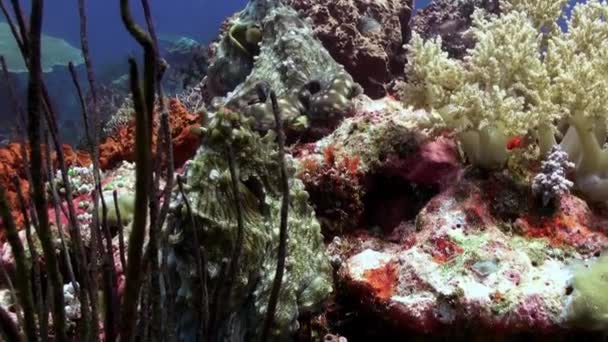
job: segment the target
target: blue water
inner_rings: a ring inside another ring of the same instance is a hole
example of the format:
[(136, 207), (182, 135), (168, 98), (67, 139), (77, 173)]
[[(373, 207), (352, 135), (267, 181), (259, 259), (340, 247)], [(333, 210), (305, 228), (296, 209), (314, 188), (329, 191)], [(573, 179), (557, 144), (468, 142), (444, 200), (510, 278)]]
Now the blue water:
[[(244, 7), (247, 0), (150, 0), (156, 27), (159, 33), (190, 37), (200, 42), (208, 42), (217, 36), (218, 28), (224, 19)], [(93, 58), (97, 64), (109, 61), (115, 61), (138, 49), (137, 43), (126, 32), (121, 20), (118, 0), (86, 0), (89, 25), (89, 42)], [(53, 0), (45, 2), (44, 32), (49, 35), (63, 38), (74, 46), (80, 47), (78, 10), (77, 5), (77, 0)], [(136, 18), (143, 24), (143, 16), (139, 0), (131, 0), (131, 7)]]

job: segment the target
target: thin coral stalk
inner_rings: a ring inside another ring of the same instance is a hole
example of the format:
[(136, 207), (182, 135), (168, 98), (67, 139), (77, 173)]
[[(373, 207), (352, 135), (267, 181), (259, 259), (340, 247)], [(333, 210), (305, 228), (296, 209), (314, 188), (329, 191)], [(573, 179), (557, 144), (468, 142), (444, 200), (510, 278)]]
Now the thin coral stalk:
[[(78, 0), (78, 6), (80, 22), (80, 37), (81, 43), (82, 53), (84, 60), (87, 73), (87, 77), (89, 84), (89, 90), (92, 96), (93, 100), (94, 107), (94, 112), (97, 112), (97, 91), (96, 80), (94, 72), (93, 64), (90, 52), (88, 41), (87, 25), (86, 4), (86, 0)], [(98, 127), (94, 126), (95, 131)]]
[[(82, 310), (83, 323), (81, 327), (83, 336), (86, 341), (91, 336), (97, 336), (98, 327), (97, 320), (97, 301), (96, 286), (91, 284), (95, 283), (91, 278), (91, 274), (95, 275), (97, 273), (91, 273), (88, 266), (88, 259), (81, 240), (77, 251), (82, 259), (79, 264), (80, 268), (82, 283), (84, 290), (79, 295), (81, 302), (84, 303)], [(74, 65), (71, 61), (68, 66), (76, 91), (81, 107), (85, 129), (85, 133), (94, 165), (97, 165), (96, 148), (93, 144), (93, 140), (91, 136), (89, 125), (89, 117), (84, 99), (84, 95), (77, 76)], [(91, 257), (94, 261), (90, 264), (96, 264), (96, 253), (91, 253)], [(94, 177), (96, 181), (99, 177), (94, 166)], [(97, 234), (92, 232), (92, 238), (94, 244), (97, 240), (93, 236), (97, 237)], [(97, 196), (93, 196), (93, 201), (98, 201)], [(96, 225), (90, 231), (97, 230)], [(91, 306), (89, 311), (89, 303)], [(70, 217), (73, 214), (69, 213)]]
[(277, 266), (267, 310), (267, 315), (262, 334), (262, 341), (268, 341), (275, 314), (282, 283), (284, 273), (287, 254), (287, 248), (288, 232), (287, 227), (289, 203), (289, 182), (285, 162), (285, 138), (283, 128), (283, 122), (279, 106), (277, 101), (275, 92), (268, 86), (266, 92), (269, 92), (275, 121), (275, 129), (277, 134), (279, 151), (279, 163), (281, 175), (281, 180), (282, 202), (280, 214), (280, 229), (279, 246), (277, 260)]
[[(40, 264), (38, 256), (35, 247), (31, 232), (32, 226), (38, 231), (39, 222), (37, 216), (35, 207), (29, 203), (30, 210), (31, 215), (27, 216), (27, 209), (24, 214), (26, 237), (31, 255), (32, 255), (35, 292), (34, 293), (38, 311), (39, 317), (48, 317), (48, 310), (46, 310), (45, 299), (43, 295), (42, 286)], [(23, 142), (20, 147), (20, 150), (23, 161), (24, 168), (23, 169), (29, 184), (33, 184), (30, 169), (26, 166), (29, 165), (27, 150), (25, 143), (27, 139), (27, 131), (23, 129)], [(41, 341), (44, 342), (48, 341), (48, 319), (39, 319)], [(13, 181), (20, 186), (16, 186), (17, 192), (22, 210), (24, 210), (23, 206), (27, 207), (19, 182), (19, 180), (16, 176)], [(30, 195), (33, 199), (33, 191), (30, 186)], [(31, 216), (31, 226), (28, 222)]]
[(118, 223), (119, 250), (121, 264), (123, 271), (126, 269), (127, 265), (125, 254), (124, 231), (124, 227), (122, 223), (121, 213), (119, 208), (118, 201), (118, 197), (117, 190), (113, 190), (113, 198), (116, 215)]
[[(161, 254), (161, 261), (159, 275), (164, 281), (160, 284), (165, 286), (160, 294), (163, 305), (167, 305), (167, 297), (168, 287), (171, 280), (168, 277), (167, 257), (166, 252), (168, 245), (168, 238), (167, 234), (162, 234), (162, 226), (168, 214), (174, 182), (174, 166), (173, 149), (168, 114), (169, 113), (163, 112), (160, 117), (161, 135), (163, 142), (165, 157), (165, 162), (167, 166), (167, 170), (165, 186), (163, 192), (163, 199), (162, 206), (159, 212), (157, 222), (158, 230), (160, 235), (159, 239)], [(161, 324), (162, 332), (166, 332), (169, 324), (167, 314), (169, 310), (161, 310)]]
[[(242, 251), (242, 247), (244, 243), (244, 223), (242, 205), (239, 190), (240, 178), (236, 163), (235, 154), (231, 144), (228, 142), (227, 149), (227, 156), (231, 178), (231, 185), (237, 221), (237, 232), (230, 261), (227, 272), (225, 289), (226, 293), (226, 298), (231, 298), (234, 283), (236, 279), (239, 270), (238, 269)], [(216, 325), (220, 317), (219, 317), (218, 313), (215, 313)], [(216, 307), (218, 303), (215, 303)]]
[(133, 94), (136, 116), (136, 196), (134, 221), (129, 243), (126, 285), (123, 303), (123, 314), (121, 332), (121, 341), (131, 341), (134, 336), (134, 327), (136, 320), (137, 301), (142, 277), (141, 270), (144, 238), (148, 217), (148, 206), (150, 202), (150, 193), (149, 188), (152, 184), (152, 168), (151, 159), (152, 133), (155, 100), (156, 70), (157, 64), (153, 41), (150, 37), (133, 19), (128, 0), (120, 0), (121, 16), (125, 27), (144, 49), (144, 91), (142, 95), (139, 83), (139, 75), (135, 60), (129, 59), (130, 68), (131, 88)]
[(52, 159), (48, 142), (48, 134), (45, 134), (45, 141), (46, 171), (48, 182), (50, 188), (55, 216), (55, 224), (56, 224), (60, 240), (62, 251), (64, 255), (66, 266), (68, 270), (68, 275), (73, 285), (76, 292), (78, 293), (79, 287), (75, 277), (68, 248), (64, 236), (63, 226), (61, 222), (61, 211), (60, 213), (61, 200), (58, 194), (53, 175)]
[(163, 197), (163, 204), (159, 216), (158, 222), (164, 222), (169, 211), (172, 189), (173, 191), (175, 173), (174, 164), (173, 146), (171, 136), (171, 131), (169, 123), (169, 113), (162, 113), (160, 119), (161, 129), (165, 150), (165, 154), (167, 169), (166, 179)]
[(19, 48), (22, 53), (25, 51), (25, 45), (17, 27), (13, 21), (13, 20), (3, 0), (0, 0), (0, 9), (3, 13), (11, 31)]
[(17, 287), (19, 290), (20, 302), (23, 309), (25, 324), (24, 329), (29, 341), (38, 341), (38, 330), (36, 324), (35, 312), (30, 284), (29, 271), (26, 260), (24, 248), (18, 234), (16, 226), (11, 214), (6, 198), (6, 193), (4, 187), (0, 186), (0, 212), (6, 231), (6, 237), (11, 247), (15, 259), (17, 272), (16, 273)]
[(28, 211), (28, 204), (25, 199), (20, 185), (19, 178), (15, 175), (12, 179), (16, 191), (20, 209), (24, 219), (26, 238), (31, 259), (34, 279), (34, 286), (33, 290), (35, 304), (37, 308), (40, 328), (40, 336), (46, 336), (48, 331), (47, 327), (46, 320), (42, 319), (43, 315), (43, 302), (41, 281), (40, 270), (40, 266), (38, 256), (31, 231), (31, 223)]
[[(151, 7), (148, 0), (141, 0), (142, 7), (144, 11), (144, 14), (150, 38), (154, 46), (154, 50), (156, 57), (157, 63), (161, 63), (161, 59), (159, 50), (158, 45), (158, 40), (155, 27), (154, 22), (152, 18)], [(166, 66), (165, 64), (157, 64), (156, 89), (158, 93), (158, 97), (160, 102), (161, 112), (165, 113), (166, 109), (166, 105), (165, 100), (163, 95), (162, 80)]]
[(24, 117), (25, 115), (23, 108), (17, 99), (16, 92), (8, 70), (4, 56), (0, 56), (0, 65), (2, 70), (3, 76), (11, 104), (15, 113), (19, 117)]
[(4, 266), (4, 262), (0, 262), (0, 270), (8, 287), (11, 296), (13, 301), (17, 307), (16, 311), (17, 321), (18, 325), (24, 327), (23, 309), (19, 305), (20, 302), (18, 298), (17, 292), (9, 275)]
[[(147, 222), (149, 193), (148, 188), (152, 177), (150, 145), (148, 143), (150, 133), (146, 107), (139, 83), (139, 75), (135, 59), (129, 59), (131, 87), (133, 95), (136, 117), (136, 187), (135, 212), (132, 231), (129, 241), (128, 259), (126, 285), (123, 302), (121, 341), (131, 341), (134, 337), (134, 326), (136, 322), (136, 313), (142, 274), (141, 270), (142, 252)], [(123, 6), (128, 6), (128, 1), (122, 0)]]
[[(169, 247), (169, 231), (161, 233), (160, 241), (161, 257), (160, 274), (164, 281), (164, 290), (161, 295), (161, 302), (165, 305), (167, 309), (162, 311), (162, 333), (168, 340), (172, 340), (174, 336), (172, 320), (173, 305), (169, 299), (173, 294), (172, 281), (169, 277), (167, 252)], [(167, 167), (167, 171), (163, 197), (163, 203), (159, 214), (158, 223), (164, 222), (169, 211), (175, 175), (173, 149), (170, 130), (168, 113), (162, 112), (160, 120), (163, 143), (165, 150), (165, 160)], [(202, 282), (201, 290), (206, 296), (206, 282)], [(202, 308), (208, 308), (208, 304)]]
[[(19, 31), (25, 54), (28, 55), (31, 48), (30, 43), (30, 33), (27, 26), (26, 19), (19, 0), (11, 0), (11, 2), (14, 12), (15, 17), (18, 25)], [(34, 26), (32, 22), (29, 23), (32, 27), (32, 31), (35, 31), (33, 26)], [(33, 10), (31, 17), (33, 17)], [(30, 17), (30, 22), (32, 19)]]
[(53, 318), (56, 342), (66, 342), (65, 324), (64, 299), (62, 285), (62, 277), (58, 265), (49, 224), (44, 185), (42, 181), (42, 159), (40, 143), (40, 134), (41, 122), (40, 118), (41, 106), (42, 77), (41, 54), (41, 35), (44, 0), (32, 0), (32, 6), (30, 22), (31, 31), (29, 36), (30, 48), (29, 69), (30, 73), (28, 91), (28, 126), (31, 156), (31, 170), (33, 186), (34, 202), (38, 215), (39, 224), (38, 233), (44, 253), (49, 277), (52, 284), (54, 304), (53, 309)]
[[(108, 211), (103, 194), (101, 183), (97, 183), (97, 190), (100, 194), (102, 209), (101, 234), (105, 237), (106, 243), (106, 249), (103, 260), (104, 266), (103, 278), (104, 284), (104, 296), (106, 305), (105, 320), (105, 334), (108, 341), (114, 341), (116, 337), (116, 323), (118, 320), (118, 314), (117, 310), (119, 306), (118, 301), (118, 297), (116, 291), (116, 271), (113, 258), (112, 239), (108, 224), (107, 215)], [(99, 246), (102, 251), (103, 245), (100, 242)]]

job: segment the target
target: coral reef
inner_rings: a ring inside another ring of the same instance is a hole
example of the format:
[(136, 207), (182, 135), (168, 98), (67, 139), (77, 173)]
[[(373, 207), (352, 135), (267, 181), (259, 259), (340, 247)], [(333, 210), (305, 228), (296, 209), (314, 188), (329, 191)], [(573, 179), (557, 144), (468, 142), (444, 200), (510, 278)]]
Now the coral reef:
[[(6, 189), (9, 204), (18, 227), (23, 227), (24, 223), (20, 208), (16, 189), (12, 177), (17, 177), (22, 191), (26, 201), (29, 201), (30, 196), (29, 185), (25, 171), (26, 164), (22, 156), (22, 146), (18, 143), (12, 143), (4, 148), (0, 148), (0, 184)], [(71, 166), (86, 167), (91, 165), (91, 160), (88, 154), (78, 151), (73, 150), (70, 146), (64, 144), (63, 149), (66, 160), (66, 165)], [(4, 230), (0, 225), (0, 241), (4, 241)], [(54, 152), (52, 158), (55, 167), (57, 167), (57, 158)]]
[[(181, 195), (176, 197), (171, 205), (174, 209), (167, 225), (176, 237), (169, 253), (173, 268), (181, 280), (178, 299), (178, 332), (182, 339), (187, 339), (193, 332), (189, 330), (196, 304), (191, 300), (192, 290), (200, 281), (200, 275), (197, 275), (193, 249), (203, 247), (193, 245), (193, 229), (197, 232), (208, 257), (209, 288), (223, 289), (222, 276), (226, 256), (234, 248), (240, 248), (242, 256), (236, 270), (234, 288), (229, 297), (221, 299), (220, 334), (232, 341), (255, 340), (261, 329), (276, 264), (276, 256), (279, 240), (278, 229), (281, 198), (277, 178), (278, 164), (274, 134), (270, 133), (262, 137), (252, 131), (247, 123), (235, 113), (222, 110), (209, 122), (208, 131), (212, 132), (187, 168), (186, 194), (194, 217), (190, 218)], [(298, 315), (319, 307), (331, 290), (331, 268), (323, 247), (320, 227), (308, 202), (308, 196), (301, 181), (293, 178), (294, 168), (288, 165), (290, 191), (288, 256), (286, 273), (282, 287), (272, 335), (285, 337), (296, 330)], [(225, 138), (233, 145), (235, 164), (238, 168), (238, 180), (244, 223), (244, 241), (242, 246), (235, 246), (238, 212), (230, 186), (231, 182)]]
[(187, 37), (178, 37), (166, 40), (161, 42), (162, 54), (168, 66), (163, 79), (163, 85), (168, 95), (178, 94), (186, 90), (200, 82), (206, 75), (209, 64), (210, 53), (207, 47)]
[[(604, 330), (608, 327), (606, 285), (608, 237), (608, 158), (606, 118), (608, 79), (608, 3), (596, 0), (574, 7), (564, 31), (557, 25), (565, 0), (434, 0), (415, 20), (412, 38), (408, 22), (413, 1), (319, 0), (250, 0), (246, 8), (224, 22), (218, 41), (207, 50), (186, 39), (156, 38), (147, 0), (142, 0), (148, 30), (139, 27), (130, 15), (128, 0), (120, 1), (124, 24), (145, 50), (143, 83), (135, 59), (130, 60), (129, 80), (132, 96), (123, 101), (113, 89), (99, 89), (98, 110), (115, 113), (106, 125), (99, 151), (100, 174), (88, 156), (64, 146), (67, 166), (54, 164), (48, 179), (39, 147), (41, 102), (39, 56), (32, 55), (30, 111), (35, 200), (31, 202), (21, 144), (0, 147), (0, 195), (7, 189), (8, 201), (0, 200), (9, 242), (0, 235), (0, 262), (9, 277), (0, 277), (0, 318), (31, 336), (51, 334), (55, 340), (124, 340), (157, 338), (182, 341), (401, 340), (412, 334), (439, 340), (470, 333), (486, 340)], [(44, 304), (41, 284), (52, 287), (53, 320), (34, 319), (42, 313), (17, 308)], [(28, 230), (20, 214), (15, 185), (37, 209)], [(167, 51), (176, 69), (162, 70), (158, 49)], [(3, 289), (18, 275), (19, 288), (14, 299)], [(386, 89), (403, 76), (397, 100)], [(163, 98), (162, 79), (179, 93)], [(30, 31), (40, 34), (41, 16), (39, 12)], [(20, 322), (13, 313), (27, 313), (29, 323)], [(85, 113), (94, 103), (82, 100)], [(49, 125), (53, 133), (53, 114), (49, 109)]]
[[(608, 164), (608, 152), (602, 147), (606, 137), (606, 100), (598, 93), (607, 87), (605, 62), (608, 49), (602, 44), (608, 37), (606, 14), (608, 7), (604, 2), (593, 1), (575, 6), (568, 20), (568, 31), (549, 28), (547, 22), (557, 22), (561, 13), (559, 3), (534, 3), (513, 1), (502, 16), (487, 16), (483, 10), (477, 10), (472, 14), (473, 26), (471, 32), (477, 43), (462, 62), (451, 58), (441, 48), (441, 40), (425, 41), (416, 34), (409, 46), (408, 83), (402, 86), (403, 100), (414, 106), (433, 110), (438, 120), (457, 133), (460, 145), (471, 163), (486, 169), (502, 169), (509, 158), (509, 139), (527, 137), (529, 150), (537, 148), (541, 156), (546, 156), (556, 143), (557, 123), (564, 122), (569, 127), (560, 144), (575, 164), (575, 186), (591, 200), (601, 202), (608, 199), (608, 185), (604, 173)], [(534, 151), (530, 152), (529, 159), (534, 159)]]
[[(194, 155), (200, 141), (200, 137), (191, 130), (200, 126), (200, 120), (199, 115), (190, 113), (177, 99), (170, 99), (168, 107), (175, 166), (180, 166)], [(110, 169), (114, 167), (123, 161), (134, 161), (135, 153), (134, 138), (135, 140), (135, 127), (132, 120), (126, 125), (117, 123), (127, 121), (116, 119), (112, 121), (121, 127), (115, 129), (115, 133), (109, 135), (99, 148), (100, 158), (100, 167), (105, 170)], [(156, 150), (156, 135), (157, 129), (154, 129), (155, 134), (152, 141), (153, 142), (152, 149)], [(158, 122), (154, 122), (154, 128), (158, 127)]]
[[(422, 129), (427, 112), (410, 110), (394, 99), (388, 98), (377, 100), (361, 97), (355, 101), (355, 114), (341, 123), (333, 133), (316, 142), (294, 147), (294, 155), (297, 159), (298, 177), (303, 180), (322, 226), (326, 237), (348, 233), (365, 227), (369, 220), (386, 225), (398, 224), (401, 215), (415, 215), (418, 198), (413, 187), (439, 189), (453, 182), (461, 167), (454, 143), (448, 138), (430, 141), (428, 132)], [(395, 217), (390, 219), (388, 213), (394, 207)], [(395, 193), (393, 199), (389, 193)]]
[(324, 235), (329, 236), (340, 234), (356, 229), (363, 214), (363, 200), (364, 192), (361, 182), (359, 171), (359, 157), (351, 157), (342, 155), (339, 149), (331, 145), (325, 148), (322, 159), (318, 160), (317, 156), (311, 155), (299, 158), (300, 163), (298, 177), (303, 181), (310, 196), (317, 216), (323, 228)]
[(572, 279), (577, 264), (597, 254), (608, 246), (608, 239), (599, 229), (606, 218), (596, 216), (581, 199), (566, 195), (557, 213), (547, 218), (531, 212), (511, 223), (493, 215), (488, 200), (495, 193), (503, 191), (493, 180), (477, 184), (469, 182), (456, 185), (431, 200), (416, 220), (416, 231), (403, 238), (405, 245), (392, 243), (369, 236), (336, 240), (330, 247), (333, 256), (343, 261), (339, 275), (346, 288), (362, 299), (363, 307), (378, 311), (399, 329), (437, 334), (441, 327), (454, 328), (475, 321), (477, 331), (504, 332), (511, 334), (519, 332), (550, 333), (559, 332), (573, 322), (571, 315), (570, 298), (578, 295), (576, 288), (572, 290)]
[(311, 21), (315, 35), (338, 63), (342, 64), (345, 68), (364, 89), (366, 94), (373, 98), (379, 98), (387, 95), (387, 89), (394, 80), (402, 77), (405, 63), (405, 52), (402, 46), (409, 40), (411, 33), (409, 25), (413, 5), (411, 0), (405, 1), (390, 0), (380, 1), (348, 0), (335, 1), (319, 0), (285, 0), (284, 2), (299, 11)]

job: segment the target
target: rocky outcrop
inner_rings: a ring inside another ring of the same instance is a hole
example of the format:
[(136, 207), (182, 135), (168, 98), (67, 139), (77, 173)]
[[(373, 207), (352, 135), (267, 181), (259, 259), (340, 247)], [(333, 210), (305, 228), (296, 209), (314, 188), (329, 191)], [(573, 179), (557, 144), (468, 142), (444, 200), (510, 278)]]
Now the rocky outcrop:
[(260, 102), (257, 86), (262, 82), (268, 84), (276, 93), (279, 106), (282, 112), (286, 131), (290, 137), (301, 135), (323, 128), (330, 127), (329, 131), (321, 129), (324, 134), (330, 133), (342, 119), (352, 113), (353, 108), (351, 100), (360, 94), (361, 89), (340, 64), (336, 62), (319, 41), (315, 39), (312, 27), (291, 8), (277, 2), (259, 1), (251, 1), (245, 9), (227, 25), (229, 29), (224, 34), (218, 44), (215, 59), (210, 67), (206, 83), (208, 91), (217, 98), (214, 102), (215, 107), (225, 106), (252, 118), (254, 130), (265, 131), (274, 127), (274, 120), (271, 109), (270, 101)]
[[(169, 117), (169, 121), (173, 146), (174, 160), (174, 164), (179, 167), (187, 160), (193, 157), (200, 142), (200, 137), (192, 132), (194, 128), (200, 127), (199, 115), (190, 113), (181, 102), (175, 99), (171, 99), (168, 103)], [(112, 134), (99, 146), (100, 166), (102, 170), (107, 170), (115, 167), (123, 161), (134, 161), (135, 157), (135, 126), (132, 121), (127, 124), (117, 125)], [(158, 129), (158, 122), (154, 122), (155, 127), (153, 139), (153, 149), (155, 149)]]
[[(419, 333), (436, 334), (440, 331), (453, 331), (474, 325), (474, 332), (492, 340), (491, 336), (522, 333), (546, 334), (563, 332), (582, 318), (577, 308), (585, 300), (574, 282), (579, 266), (593, 264), (592, 259), (608, 246), (608, 240), (601, 228), (605, 223), (606, 217), (593, 212), (584, 201), (571, 195), (563, 195), (558, 210), (550, 213), (535, 210), (529, 191), (517, 192), (519, 187), (498, 175), (482, 180), (471, 175), (467, 180), (453, 186), (430, 201), (417, 217), (415, 230), (400, 234), (399, 240), (368, 236), (336, 239), (329, 248), (335, 260), (341, 260), (339, 277), (346, 290), (363, 304), (363, 310), (370, 310), (402, 333), (414, 331)], [(583, 325), (589, 329), (597, 322), (590, 319)], [(510, 208), (511, 217), (505, 216), (506, 208)], [(606, 308), (599, 303), (598, 311)]]
[(311, 20), (315, 35), (323, 44), (335, 60), (341, 64), (365, 90), (366, 94), (374, 98), (378, 98), (387, 94), (387, 87), (394, 79), (402, 76), (405, 63), (405, 53), (403, 46), (409, 39), (411, 32), (409, 25), (412, 9), (412, 1), (386, 0), (283, 0)]

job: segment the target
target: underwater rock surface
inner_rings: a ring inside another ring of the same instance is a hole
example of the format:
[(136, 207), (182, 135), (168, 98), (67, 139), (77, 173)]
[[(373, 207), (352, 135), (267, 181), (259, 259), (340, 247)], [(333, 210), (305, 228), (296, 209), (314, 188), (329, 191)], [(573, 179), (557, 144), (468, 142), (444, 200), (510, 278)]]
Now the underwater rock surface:
[(345, 68), (364, 89), (366, 94), (373, 98), (379, 98), (386, 95), (389, 84), (397, 78), (402, 77), (405, 64), (405, 53), (403, 46), (409, 39), (411, 32), (409, 24), (413, 5), (412, 1), (386, 0), (377, 1), (361, 0), (284, 0), (284, 2), (299, 11), (311, 21), (315, 35), (338, 63), (342, 64)]
[[(554, 214), (524, 213), (512, 220), (502, 219), (495, 202), (488, 202), (496, 194), (508, 189), (496, 179), (480, 180), (473, 179), (453, 186), (430, 201), (416, 219), (416, 231), (402, 236), (399, 243), (388, 242), (386, 238), (369, 235), (336, 239), (329, 247), (333, 258), (343, 261), (338, 275), (348, 290), (361, 300), (363, 309), (372, 310), (402, 331), (414, 331), (424, 333), (438, 333), (440, 329), (473, 326), (481, 331), (516, 333), (554, 333), (577, 326), (580, 316), (573, 303), (583, 304), (589, 297), (581, 297), (572, 280), (576, 270), (608, 246), (608, 239), (601, 227), (606, 223), (606, 217), (597, 215), (580, 199), (571, 195), (564, 196), (560, 207)], [(584, 324), (587, 328), (594, 324), (590, 319)]]

